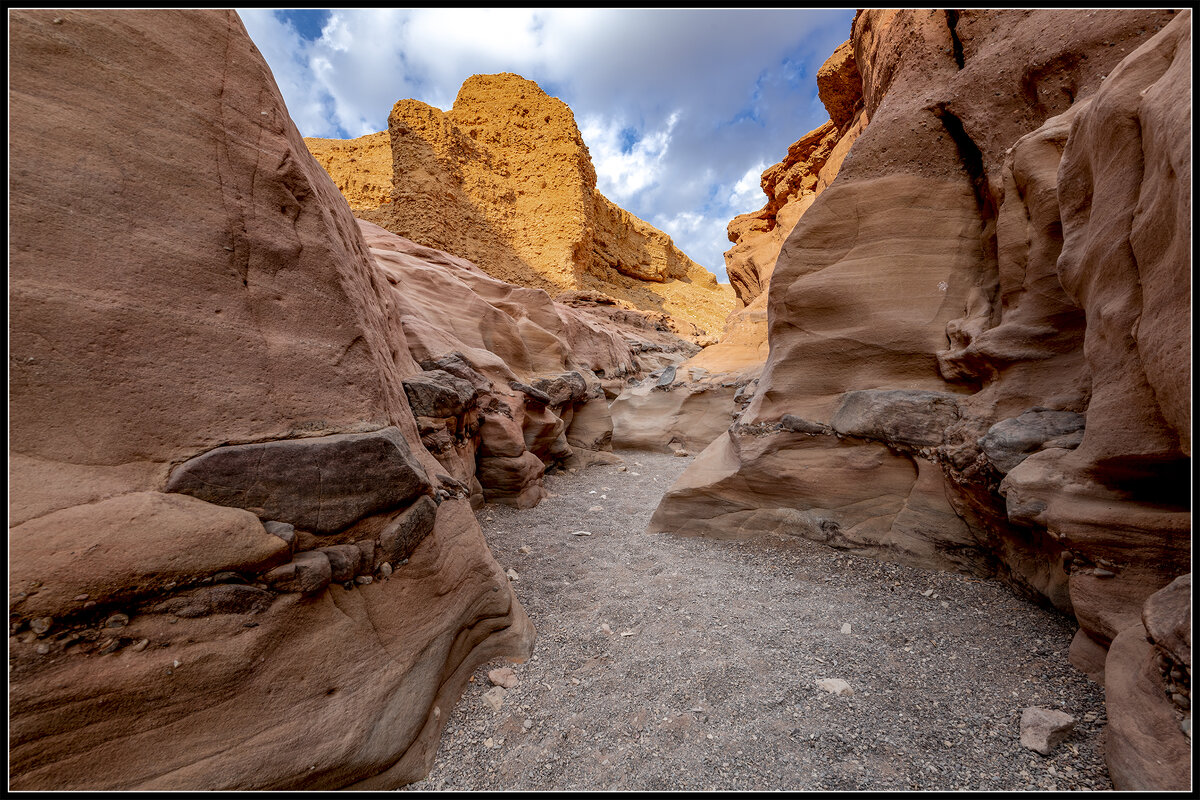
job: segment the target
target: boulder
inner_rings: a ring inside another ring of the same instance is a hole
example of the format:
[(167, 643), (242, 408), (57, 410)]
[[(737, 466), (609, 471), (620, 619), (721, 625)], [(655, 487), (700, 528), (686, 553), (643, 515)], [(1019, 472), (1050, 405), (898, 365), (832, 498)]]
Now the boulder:
[(188, 494), (216, 504), (252, 509), (263, 519), (279, 520), (319, 534), (339, 531), (365, 516), (403, 504), (430, 489), (430, 481), (419, 461), (412, 456), (408, 443), (397, 428), (391, 427), (364, 434), (345, 434), (220, 447), (184, 462), (172, 472), (166, 490)]

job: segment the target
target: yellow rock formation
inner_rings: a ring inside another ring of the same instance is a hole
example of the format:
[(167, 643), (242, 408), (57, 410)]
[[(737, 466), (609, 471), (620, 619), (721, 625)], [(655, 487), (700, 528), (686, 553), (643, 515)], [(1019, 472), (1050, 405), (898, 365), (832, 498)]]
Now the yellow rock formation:
[(679, 333), (704, 343), (718, 337), (734, 304), (734, 291), (676, 248), (668, 235), (612, 203), (597, 190), (595, 169), (569, 107), (519, 75), (473, 75), (463, 85), (449, 113), (415, 100), (400, 100), (389, 115), (389, 131), (346, 141), (307, 138), (306, 143), (346, 196), (357, 215), (416, 242), (467, 258), (501, 280), (544, 289), (552, 294), (574, 290), (598, 291), (648, 312), (666, 313)]

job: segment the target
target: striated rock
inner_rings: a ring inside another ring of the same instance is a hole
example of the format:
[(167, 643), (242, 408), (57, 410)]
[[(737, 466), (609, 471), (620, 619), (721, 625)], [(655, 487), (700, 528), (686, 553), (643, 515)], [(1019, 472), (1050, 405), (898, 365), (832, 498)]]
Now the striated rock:
[[(1074, 616), (1082, 630), (1072, 654), (1095, 675), (1098, 652), (1140, 624), (1146, 600), (1190, 567), (1190, 442), (1188, 301), (1190, 221), (1190, 68), (1190, 13), (1159, 10), (972, 10), (952, 11), (866, 10), (855, 17), (851, 47), (861, 83), (861, 129), (832, 182), (810, 201), (771, 264), (766, 303), (769, 353), (750, 400), (729, 432), (713, 441), (670, 490), (653, 517), (651, 529), (729, 537), (786, 532), (908, 563), (994, 575)], [(1112, 650), (1104, 668), (1109, 710), (1126, 709), (1121, 744), (1109, 753), (1114, 774), (1143, 774), (1156, 755), (1152, 743), (1168, 731), (1133, 679), (1115, 677)], [(895, 391), (952, 396), (945, 416), (842, 411)], [(737, 238), (768, 234), (766, 216), (738, 224)], [(786, 415), (812, 423), (811, 434), (782, 426)], [(826, 130), (804, 144), (808, 153), (820, 153)], [(826, 424), (847, 438), (819, 433)]]
[(10, 528), (10, 613), (20, 618), (58, 617), (81, 610), (83, 603), (74, 600), (85, 593), (92, 603), (108, 605), (144, 599), (174, 584), (226, 570), (255, 573), (287, 560), (291, 549), (281, 538), (268, 534), (253, 513), (214, 505), (190, 497), (156, 492), (134, 492), (94, 504), (70, 507)]
[(1119, 634), (1111, 643), (1105, 664), (1105, 692), (1108, 721), (1104, 754), (1115, 789), (1128, 791), (1145, 790), (1177, 791), (1190, 789), (1191, 779), (1191, 743), (1179, 726), (1183, 716), (1168, 698), (1166, 682), (1155, 658), (1155, 649), (1141, 624), (1134, 624)]
[[(462, 85), (452, 109), (446, 113), (415, 100), (399, 100), (388, 118), (392, 162), (385, 173), (377, 152), (380, 133), (349, 142), (307, 140), (355, 205), (357, 215), (418, 243), (466, 258), (501, 280), (554, 292), (578, 290), (599, 292), (651, 312), (665, 310), (678, 333), (698, 338), (717, 333), (732, 304), (732, 289), (718, 286), (713, 275), (680, 252), (667, 235), (610, 202), (596, 188), (595, 170), (569, 107), (518, 75), (474, 75)], [(391, 183), (390, 202), (384, 202), (371, 187)]]
[[(267, 531), (254, 513), (163, 490), (176, 466), (224, 447), (308, 447), (316, 439), (393, 430), (423, 474), (445, 471), (422, 446), (401, 380), (420, 372), (383, 272), (336, 188), (305, 148), (266, 66), (233, 11), (24, 10), (10, 15), (11, 132), (10, 219), (10, 489), (14, 513), (10, 535), (10, 585), (27, 596), (9, 598), (15, 620), (54, 617), (48, 636), (91, 614), (128, 619), (114, 650), (97, 659), (71, 649), (46, 659), (30, 645), (10, 653), (10, 788), (21, 790), (175, 790), (393, 788), (426, 774), (445, 716), (477, 666), (496, 657), (527, 657), (534, 632), (482, 538), (466, 499), (445, 499), (434, 525), (393, 579), (302, 594), (273, 592), (265, 608), (227, 577), (199, 592), (198, 582), (232, 572), (261, 580), (286, 560), (300, 580), (308, 563), (333, 578), (328, 555), (290, 550), (317, 537), (302, 528), (291, 543)], [(364, 494), (387, 497), (398, 490), (360, 474)], [(235, 608), (260, 608), (249, 627)]]
[(335, 532), (370, 514), (400, 505), (431, 488), (429, 480), (398, 428), (390, 427), (373, 433), (349, 434), (220, 447), (187, 461), (173, 471), (166, 487), (168, 491), (188, 494), (213, 503), (252, 509), (265, 519), (280, 520), (317, 533)]
[(1182, 665), (1190, 673), (1192, 663), (1191, 654), (1191, 572), (1177, 578), (1147, 599), (1142, 611), (1142, 621), (1150, 640), (1163, 650), (1174, 663)]
[(383, 562), (397, 564), (408, 558), (424, 538), (433, 530), (436, 518), (437, 506), (433, 499), (427, 496), (421, 496), (410, 508), (398, 515), (383, 529), (378, 538), (378, 544), (373, 553), (373, 564), (377, 565)]

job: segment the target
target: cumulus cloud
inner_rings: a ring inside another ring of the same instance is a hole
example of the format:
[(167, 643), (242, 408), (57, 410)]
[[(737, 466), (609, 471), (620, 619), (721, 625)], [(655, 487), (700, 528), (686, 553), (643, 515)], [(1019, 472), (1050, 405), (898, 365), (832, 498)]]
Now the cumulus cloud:
[(377, 9), (333, 10), (318, 25), (293, 23), (287, 12), (251, 8), (238, 11), (274, 74), (302, 135), (345, 139), (384, 129), (393, 103), (411, 97), (447, 111), (464, 79), (475, 73), (516, 72), (570, 105), (594, 160), (600, 190), (623, 207), (667, 232), (686, 253), (724, 278), (725, 227), (733, 216), (760, 208), (767, 200), (758, 187), (758, 173), (784, 156), (788, 145), (828, 119), (816, 95), (815, 72), (836, 46), (849, 37), (852, 10)]

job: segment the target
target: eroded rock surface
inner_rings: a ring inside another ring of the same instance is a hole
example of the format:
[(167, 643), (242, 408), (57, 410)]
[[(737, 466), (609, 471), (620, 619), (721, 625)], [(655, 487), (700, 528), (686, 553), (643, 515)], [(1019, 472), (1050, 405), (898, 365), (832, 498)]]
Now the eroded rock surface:
[[(1071, 655), (1106, 680), (1115, 733), (1108, 756), (1117, 788), (1158, 787), (1187, 788), (1180, 721), (1167, 725), (1168, 692), (1146, 690), (1143, 606), (1151, 595), (1190, 569), (1190, 413), (1181, 400), (1189, 387), (1188, 309), (1190, 197), (1180, 188), (1190, 182), (1190, 12), (1138, 10), (988, 11), (870, 10), (856, 15), (850, 47), (861, 85), (863, 127), (833, 181), (809, 204), (775, 258), (765, 294), (770, 355), (736, 424), (703, 452), (661, 503), (650, 529), (725, 536), (787, 533), (915, 564), (1001, 575), (1018, 590), (1076, 616), (1081, 630)], [(946, 397), (946, 414), (892, 399)], [(819, 154), (823, 135), (813, 135), (805, 147)], [(755, 288), (748, 276), (737, 282), (749, 296)]]
[[(402, 381), (421, 372), (381, 271), (342, 196), (305, 148), (266, 65), (233, 11), (23, 11), (11, 14), (11, 269), (10, 787), (29, 790), (391, 788), (424, 775), (446, 716), (476, 665), (496, 657), (526, 658), (534, 631), (479, 532), (466, 495), (442, 490), (442, 464), (424, 448)], [(396, 544), (380, 532), (391, 518), (416, 507), (421, 521)], [(375, 561), (375, 550), (400, 561)]]
[[(466, 258), (501, 280), (556, 293), (575, 290), (596, 291), (651, 313), (664, 312), (677, 334), (707, 343), (715, 340), (733, 303), (733, 291), (676, 248), (669, 236), (609, 201), (596, 188), (595, 170), (569, 107), (544, 93), (536, 84), (511, 73), (471, 76), (463, 85), (450, 112), (444, 112), (415, 100), (399, 100), (391, 111), (388, 131), (347, 142), (318, 139), (306, 140), (318, 159), (344, 190), (357, 215), (416, 242)], [(389, 136), (391, 160), (383, 167), (381, 136)], [(390, 185), (386, 198), (376, 187)]]

